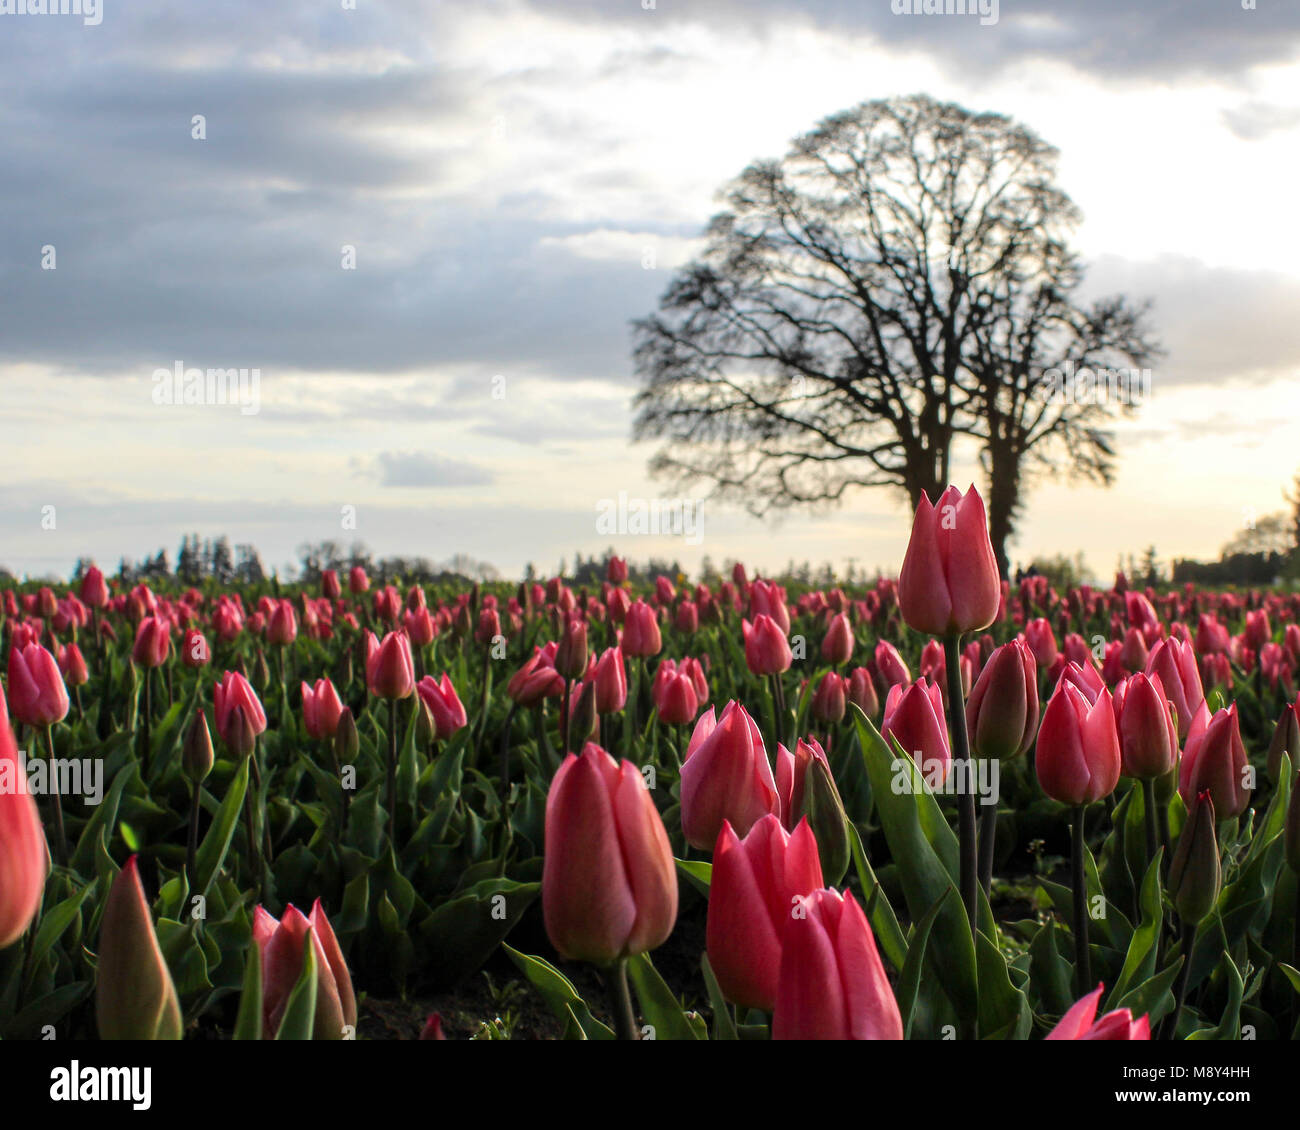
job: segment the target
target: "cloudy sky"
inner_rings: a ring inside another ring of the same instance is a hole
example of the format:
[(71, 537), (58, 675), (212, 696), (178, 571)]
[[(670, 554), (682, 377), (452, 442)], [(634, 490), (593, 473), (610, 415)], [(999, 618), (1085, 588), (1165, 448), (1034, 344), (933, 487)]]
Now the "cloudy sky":
[[(702, 543), (601, 535), (595, 521), (601, 498), (665, 494), (644, 470), (653, 448), (631, 445), (629, 320), (648, 313), (717, 207), (716, 189), (756, 157), (780, 157), (792, 139), (828, 114), (872, 98), (920, 92), (1015, 116), (1061, 149), (1060, 181), (1085, 214), (1076, 242), (1090, 264), (1088, 291), (1150, 297), (1167, 355), (1154, 367), (1148, 405), (1121, 429), (1122, 473), (1111, 491), (1053, 483), (1036, 490), (1011, 559), (1082, 549), (1095, 573), (1153, 542), (1162, 557), (1214, 555), (1248, 517), (1283, 508), (1282, 490), (1300, 465), (1300, 224), (1296, 222), (1295, 163), (1300, 141), (1300, 4), (1274, 0), (1001, 0), (997, 17), (895, 15), (890, 0), (532, 0), (223, 0), (223, 4), (106, 0), (97, 26), (75, 15), (6, 14), (17, 3), (0, 0), (0, 368), (6, 425), (0, 460), (0, 563), (21, 574), (65, 573), (82, 554), (108, 565), (166, 546), (171, 557), (188, 529), (258, 545), (269, 568), (290, 563), (300, 542), (361, 537), (377, 554), (474, 555), (511, 574), (613, 544), (634, 556), (737, 557), (773, 569), (792, 558), (897, 568), (909, 521), (898, 498), (861, 492), (834, 514), (768, 524), (707, 507)], [(154, 372), (176, 366), (260, 369), (258, 409), (156, 403)]]

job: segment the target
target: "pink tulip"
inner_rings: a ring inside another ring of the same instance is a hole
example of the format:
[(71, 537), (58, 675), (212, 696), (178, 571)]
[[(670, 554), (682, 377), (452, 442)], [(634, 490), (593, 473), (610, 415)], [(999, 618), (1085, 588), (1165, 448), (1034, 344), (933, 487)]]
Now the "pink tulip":
[(546, 801), (545, 846), (542, 884), (543, 918), (552, 944), (565, 958), (604, 964), (658, 947), (669, 935), (676, 921), (678, 896), (675, 866), (670, 843), (643, 777), (630, 761), (617, 762), (604, 750), (589, 742), (580, 755), (569, 754), (553, 779)]
[(706, 850), (714, 845), (724, 820), (728, 821), (741, 837), (766, 813), (781, 814), (778, 792), (757, 725), (740, 704), (729, 701), (715, 725), (713, 708), (701, 717), (690, 742), (680, 778), (680, 804), (684, 835), (691, 845)]
[(170, 649), (170, 628), (165, 618), (148, 616), (140, 621), (134, 643), (132, 655), (133, 660), (139, 667), (152, 668), (161, 666), (167, 659)]
[(435, 681), (432, 676), (426, 676), (416, 684), (416, 690), (434, 718), (437, 740), (446, 740), (467, 724), (467, 713), (448, 674), (444, 673), (440, 681)]
[(783, 929), (800, 896), (807, 896), (824, 885), (815, 837), (806, 819), (801, 819), (793, 833), (788, 833), (774, 814), (766, 814), (740, 839), (725, 820), (715, 845), (708, 904), (707, 943), (709, 962), (725, 997), (740, 1006), (772, 1011), (777, 999)]
[(1241, 815), (1249, 806), (1251, 791), (1247, 786), (1245, 775), (1248, 762), (1240, 734), (1236, 703), (1211, 715), (1202, 701), (1188, 734), (1179, 772), (1179, 792), (1189, 810), (1195, 797), (1202, 791), (1210, 791), (1218, 821)]
[(317, 740), (330, 739), (334, 737), (343, 707), (342, 703), (332, 682), (327, 678), (320, 678), (314, 687), (305, 682), (301, 682), (302, 708), (304, 727), (310, 737)]
[(254, 911), (253, 938), (261, 951), (263, 980), (263, 1037), (271, 1040), (279, 1029), (291, 993), (302, 973), (306, 941), (310, 930), (316, 965), (316, 1009), (312, 1038), (316, 1040), (342, 1040), (356, 1030), (357, 1007), (350, 974), (338, 943), (318, 898), (309, 916), (304, 916), (290, 903), (279, 922), (260, 905)]
[(1037, 670), (1034, 656), (1025, 642), (1018, 638), (995, 650), (981, 672), (966, 705), (966, 715), (972, 756), (983, 758), (1010, 758), (1025, 753), (1032, 745), (1037, 731), (1040, 709), (1037, 687)]
[(1116, 688), (1113, 703), (1120, 742), (1122, 771), (1125, 776), (1141, 779), (1156, 779), (1168, 773), (1179, 760), (1179, 741), (1171, 707), (1165, 696), (1159, 677), (1137, 674), (1121, 682)]
[(1103, 689), (1093, 705), (1073, 682), (1062, 679), (1046, 708), (1037, 739), (1036, 768), (1040, 786), (1049, 797), (1067, 805), (1087, 804), (1109, 795), (1117, 784), (1122, 765), (1111, 695)]
[(1145, 674), (1159, 676), (1166, 695), (1173, 704), (1177, 719), (1180, 739), (1186, 740), (1192, 721), (1204, 699), (1204, 692), (1192, 647), (1176, 639), (1170, 638), (1159, 643), (1150, 650)]
[(218, 733), (231, 751), (238, 756), (245, 756), (251, 752), (257, 735), (265, 731), (267, 722), (262, 704), (245, 677), (237, 672), (226, 671), (221, 682), (214, 685), (214, 713)]
[(947, 779), (952, 760), (941, 693), (939, 687), (921, 678), (909, 687), (897, 684), (890, 688), (885, 705), (881, 732), (887, 743), (896, 738), (905, 753), (915, 761), (928, 785), (934, 789)]
[(1104, 985), (1100, 986), (1072, 1005), (1045, 1040), (1150, 1040), (1149, 1017), (1145, 1015), (1135, 1022), (1128, 1008), (1118, 1009), (1106, 1014), (1099, 1020), (1094, 1020)]
[(413, 693), (415, 684), (413, 661), (409, 641), (403, 632), (388, 632), (380, 644), (372, 633), (367, 633), (366, 676), (369, 693), (378, 698), (397, 700), (408, 697)]
[(29, 643), (20, 649), (15, 642), (10, 649), (8, 668), (9, 707), (17, 721), (36, 728), (45, 728), (66, 717), (70, 704), (66, 687), (54, 656), (38, 643)]
[(942, 638), (987, 628), (996, 618), (1000, 595), (1000, 579), (990, 539), (982, 498), (973, 486), (964, 495), (955, 487), (949, 486), (934, 507), (926, 494), (922, 492), (898, 583), (898, 605), (905, 622), (915, 630)]
[(636, 600), (626, 611), (621, 642), (621, 650), (625, 656), (642, 657), (657, 655), (662, 648), (662, 639), (658, 621), (654, 610), (642, 600)]
[(753, 674), (761, 676), (781, 673), (789, 669), (792, 663), (792, 653), (785, 634), (774, 620), (765, 614), (759, 614), (752, 624), (746, 619), (742, 625), (746, 663)]
[(0, 693), (0, 742), (0, 951), (10, 945), (23, 935), (40, 906), (47, 867), (46, 843), (35, 801), (27, 789), (27, 778), (19, 757), (15, 738), (4, 710), (4, 698)]
[(822, 887), (802, 900), (802, 905), (788, 912), (784, 926), (777, 996), (773, 1016), (772, 1039), (782, 1040), (902, 1040), (903, 1026), (898, 1006), (883, 967), (869, 923), (853, 896)]

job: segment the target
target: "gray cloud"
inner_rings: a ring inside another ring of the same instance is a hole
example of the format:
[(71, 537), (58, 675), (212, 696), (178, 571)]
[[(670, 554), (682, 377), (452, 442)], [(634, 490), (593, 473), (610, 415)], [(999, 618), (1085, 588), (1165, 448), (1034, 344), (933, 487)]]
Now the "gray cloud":
[(376, 461), (380, 485), (392, 487), (452, 487), (490, 485), (494, 480), (493, 473), (472, 463), (415, 452), (391, 452), (378, 455)]

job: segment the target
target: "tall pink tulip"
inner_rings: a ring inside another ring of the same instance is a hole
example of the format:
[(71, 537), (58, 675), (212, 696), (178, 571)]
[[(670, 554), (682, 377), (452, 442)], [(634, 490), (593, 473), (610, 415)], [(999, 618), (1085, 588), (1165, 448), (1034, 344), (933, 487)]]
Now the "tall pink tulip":
[(617, 763), (605, 750), (589, 742), (580, 755), (569, 754), (554, 777), (547, 797), (542, 888), (543, 915), (547, 932), (556, 949), (566, 958), (604, 965), (657, 947), (670, 935), (676, 919), (678, 896), (675, 866), (667, 834), (640, 771), (629, 761)]
[(1179, 757), (1179, 740), (1171, 706), (1167, 700), (1159, 677), (1139, 673), (1125, 680), (1116, 687), (1113, 702), (1120, 742), (1122, 772), (1126, 776), (1144, 780), (1162, 777), (1174, 767)]
[(915, 630), (941, 637), (982, 630), (994, 622), (1000, 599), (1000, 577), (991, 544), (983, 502), (973, 485), (965, 494), (950, 485), (934, 507), (924, 492), (916, 509), (912, 531), (898, 583), (899, 608), (906, 623)]
[(382, 642), (378, 642), (372, 633), (367, 633), (366, 676), (369, 692), (377, 698), (396, 700), (408, 697), (413, 693), (415, 684), (413, 661), (409, 641), (403, 632), (394, 631), (386, 634)]
[(629, 606), (625, 616), (621, 644), (621, 650), (625, 656), (642, 657), (657, 655), (662, 648), (662, 637), (655, 610), (640, 599)]
[(851, 894), (823, 888), (802, 899), (802, 905), (789, 912), (784, 925), (777, 996), (773, 1015), (772, 1038), (780, 1040), (901, 1040), (904, 1036), (901, 1016), (866, 917)]
[(785, 634), (774, 620), (767, 615), (759, 614), (752, 624), (747, 620), (742, 622), (744, 646), (747, 665), (752, 673), (759, 676), (779, 674), (789, 669), (792, 663), (792, 652)]
[(824, 885), (815, 837), (806, 819), (802, 819), (792, 833), (787, 832), (775, 815), (769, 813), (757, 821), (742, 840), (725, 820), (715, 845), (708, 904), (707, 943), (709, 962), (725, 997), (740, 1006), (771, 1011), (776, 1003), (781, 959), (782, 933), (799, 896), (807, 896)]

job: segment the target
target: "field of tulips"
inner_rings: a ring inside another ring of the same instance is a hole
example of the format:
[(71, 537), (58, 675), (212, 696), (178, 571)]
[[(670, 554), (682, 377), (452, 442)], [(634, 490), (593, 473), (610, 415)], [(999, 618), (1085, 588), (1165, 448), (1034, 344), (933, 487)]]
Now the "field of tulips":
[(660, 1039), (1288, 1040), (1300, 1035), (1300, 793), (1295, 788), (1300, 595), (1278, 592), (1136, 591), (1118, 576), (1113, 589), (1054, 591), (1044, 577), (999, 580), (978, 492), (921, 501), (901, 575), (866, 588), (800, 591), (744, 574), (693, 586), (680, 576), (634, 586), (617, 556), (598, 592), (564, 583), (424, 588), (326, 572), (313, 584), (248, 588), (116, 587), (94, 568), (69, 587), (18, 586), (2, 593), (6, 705), (0, 730), (0, 1036), (6, 1039)]

